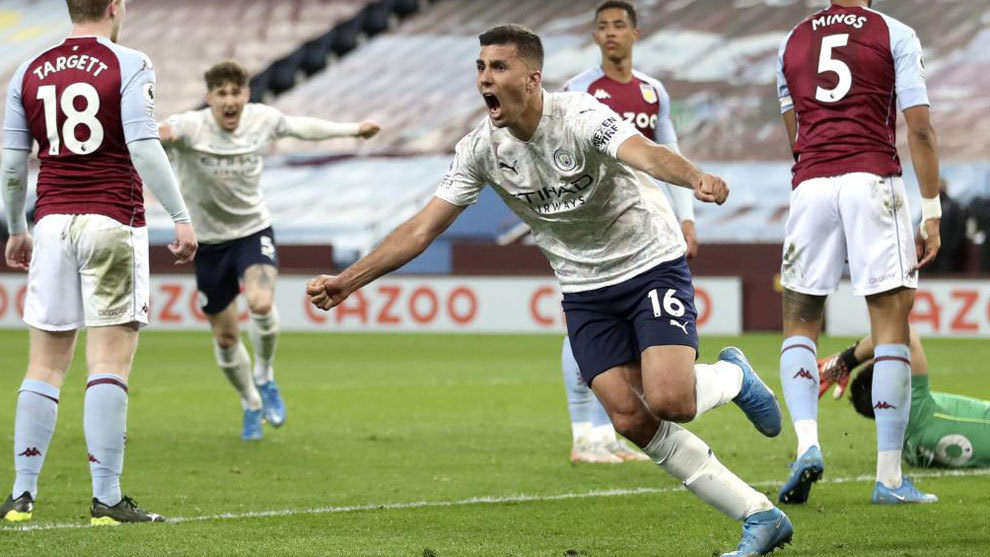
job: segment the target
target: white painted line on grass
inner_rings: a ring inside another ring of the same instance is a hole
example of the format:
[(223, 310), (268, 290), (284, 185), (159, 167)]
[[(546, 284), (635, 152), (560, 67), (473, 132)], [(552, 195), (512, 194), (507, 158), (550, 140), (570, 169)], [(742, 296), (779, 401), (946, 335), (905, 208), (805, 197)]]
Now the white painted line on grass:
[[(544, 502), (650, 494), (659, 494), (681, 491), (683, 486), (655, 488), (621, 488), (557, 494), (529, 495), (487, 496), (445, 501), (424, 501), (320, 507), (304, 509), (288, 509), (169, 518), (166, 524), (258, 518), (263, 518), (376, 511), (401, 510), (424, 508), (437, 508), (533, 502)], [(932, 478), (990, 476), (990, 469), (968, 469), (961, 470), (918, 471), (908, 475), (913, 478)], [(48, 523), (0, 528), (0, 532), (23, 532), (91, 528), (87, 523)], [(875, 482), (875, 475), (862, 475), (853, 477), (825, 478), (818, 483)], [(771, 480), (751, 483), (756, 488), (781, 486), (782, 481)]]

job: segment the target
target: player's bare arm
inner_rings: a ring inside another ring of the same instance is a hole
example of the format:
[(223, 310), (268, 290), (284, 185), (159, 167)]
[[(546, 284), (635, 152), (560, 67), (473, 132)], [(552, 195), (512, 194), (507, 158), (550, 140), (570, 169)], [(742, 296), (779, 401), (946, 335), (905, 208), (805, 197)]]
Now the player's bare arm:
[(33, 245), (31, 236), (28, 231), (25, 213), (25, 202), (27, 189), (28, 159), (30, 152), (5, 148), (0, 161), (0, 183), (3, 189), (2, 193), (6, 214), (9, 236), (6, 246), (6, 262), (9, 268), (27, 271), (29, 267)]
[(448, 227), (465, 208), (434, 197), (419, 213), (398, 227), (386, 237), (384, 241), (369, 254), (336, 276), (320, 275), (307, 282), (307, 291), (313, 304), (320, 309), (329, 310), (342, 302), (353, 292), (380, 277), (399, 268), (420, 254)]
[(782, 114), (782, 118), (785, 128), (787, 136), (791, 148), (793, 151), (797, 136), (797, 119), (795, 111), (792, 109)]
[(941, 243), (939, 229), (941, 212), (938, 189), (939, 179), (939, 168), (937, 134), (931, 121), (929, 107), (924, 105), (907, 108), (904, 112), (908, 130), (908, 140), (912, 162), (918, 179), (922, 200), (922, 236), (924, 244), (924, 253), (915, 269), (920, 269), (932, 261), (938, 252)]
[(677, 186), (694, 189), (696, 198), (705, 202), (724, 203), (729, 193), (729, 188), (720, 177), (705, 173), (690, 161), (675, 151), (665, 146), (659, 145), (640, 135), (629, 138), (621, 144), (617, 152), (617, 159), (648, 174), (654, 178)]

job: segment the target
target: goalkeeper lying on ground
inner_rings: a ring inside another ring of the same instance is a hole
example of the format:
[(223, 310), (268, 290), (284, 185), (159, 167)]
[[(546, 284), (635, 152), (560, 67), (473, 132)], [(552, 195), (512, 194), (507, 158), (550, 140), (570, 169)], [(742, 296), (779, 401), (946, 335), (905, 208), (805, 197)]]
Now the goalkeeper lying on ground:
[[(929, 388), (926, 358), (916, 332), (912, 328), (910, 336), (911, 360), (912, 366), (911, 407), (904, 445), (904, 458), (910, 465), (918, 467), (990, 467), (990, 402), (964, 396), (933, 392)], [(873, 420), (874, 414), (872, 397), (873, 357), (873, 342), (868, 336), (844, 351), (819, 360), (820, 398), (831, 385), (835, 383), (834, 398), (840, 399), (848, 386), (853, 405), (858, 413)], [(865, 364), (861, 371), (849, 382), (852, 373), (860, 364)]]

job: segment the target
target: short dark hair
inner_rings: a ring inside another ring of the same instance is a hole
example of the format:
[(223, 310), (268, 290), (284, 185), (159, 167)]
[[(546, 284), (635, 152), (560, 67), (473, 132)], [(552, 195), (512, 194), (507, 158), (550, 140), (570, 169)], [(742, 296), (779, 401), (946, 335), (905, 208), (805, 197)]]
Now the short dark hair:
[(874, 369), (874, 364), (871, 362), (862, 369), (851, 382), (849, 388), (851, 401), (856, 411), (863, 416), (871, 419), (875, 419), (872, 396), (872, 385)]
[(508, 44), (514, 44), (517, 48), (518, 55), (534, 63), (537, 68), (542, 70), (544, 61), (544, 51), (541, 39), (530, 29), (520, 24), (506, 24), (489, 28), (478, 37), (481, 46)]
[(621, 9), (627, 12), (631, 21), (633, 27), (637, 27), (637, 16), (635, 8), (631, 3), (623, 0), (607, 0), (598, 5), (595, 12), (595, 17), (596, 19), (601, 12), (608, 9)]
[(247, 70), (240, 64), (232, 60), (226, 60), (216, 64), (204, 73), (207, 89), (211, 91), (216, 88), (221, 87), (226, 83), (232, 83), (237, 86), (243, 87), (248, 83), (249, 75)]
[(67, 7), (72, 23), (80, 23), (101, 20), (112, 0), (66, 0)]

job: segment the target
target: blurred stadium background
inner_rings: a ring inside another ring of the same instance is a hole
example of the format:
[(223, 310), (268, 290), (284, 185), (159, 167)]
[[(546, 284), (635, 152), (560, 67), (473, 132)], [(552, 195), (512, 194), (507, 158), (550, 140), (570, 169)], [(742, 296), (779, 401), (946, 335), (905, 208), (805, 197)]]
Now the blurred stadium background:
[[(375, 119), (384, 131), (372, 141), (280, 142), (271, 150), (262, 182), (280, 244), (284, 275), (304, 274), (347, 266), (428, 200), (447, 165), (455, 142), (483, 116), (483, 105), (474, 88), (473, 58), (477, 50), (476, 34), (495, 22), (516, 21), (536, 29), (546, 42), (545, 86), (551, 90), (600, 59), (588, 33), (596, 0), (521, 0), (509, 2), (437, 0), (167, 0), (132, 3), (121, 42), (150, 54), (158, 70), (158, 118), (203, 105), (202, 71), (215, 61), (231, 56), (250, 69), (253, 98), (289, 113), (343, 121)], [(697, 206), (697, 226), (702, 250), (692, 265), (703, 294), (703, 332), (729, 334), (753, 330), (777, 330), (780, 323), (776, 278), (789, 192), (789, 155), (775, 101), (773, 64), (779, 43), (792, 25), (824, 3), (820, 0), (640, 0), (641, 34), (633, 64), (662, 80), (670, 93), (682, 151), (728, 179), (733, 193), (725, 207)], [(876, 6), (914, 27), (925, 45), (934, 119), (939, 132), (945, 184), (944, 254), (937, 267), (927, 272), (915, 318), (925, 335), (990, 335), (990, 288), (979, 279), (990, 272), (990, 79), (990, 9), (985, 2), (949, 0), (885, 0)], [(300, 329), (521, 331), (562, 330), (548, 266), (518, 227), (519, 222), (490, 190), (434, 246), (397, 274), (388, 291), (367, 292), (367, 306), (346, 308), (326, 322), (304, 311), (296, 282), (281, 285), (280, 305), (294, 310), (282, 319), (285, 328)], [(63, 0), (3, 0), (0, 4), (0, 82), (6, 84), (20, 61), (66, 34), (69, 25)], [(158, 323), (175, 328), (200, 327), (189, 276), (175, 274), (161, 246), (169, 240), (170, 224), (162, 209), (150, 202), (152, 236)], [(849, 295), (836, 295), (828, 326), (833, 333), (853, 334), (863, 330), (863, 315)], [(15, 309), (22, 276), (4, 275), (0, 325), (19, 326)], [(525, 301), (511, 313), (499, 301), (504, 293), (525, 291)], [(907, 181), (918, 213), (916, 182), (907, 163)], [(391, 299), (397, 315), (382, 315), (381, 308)]]

